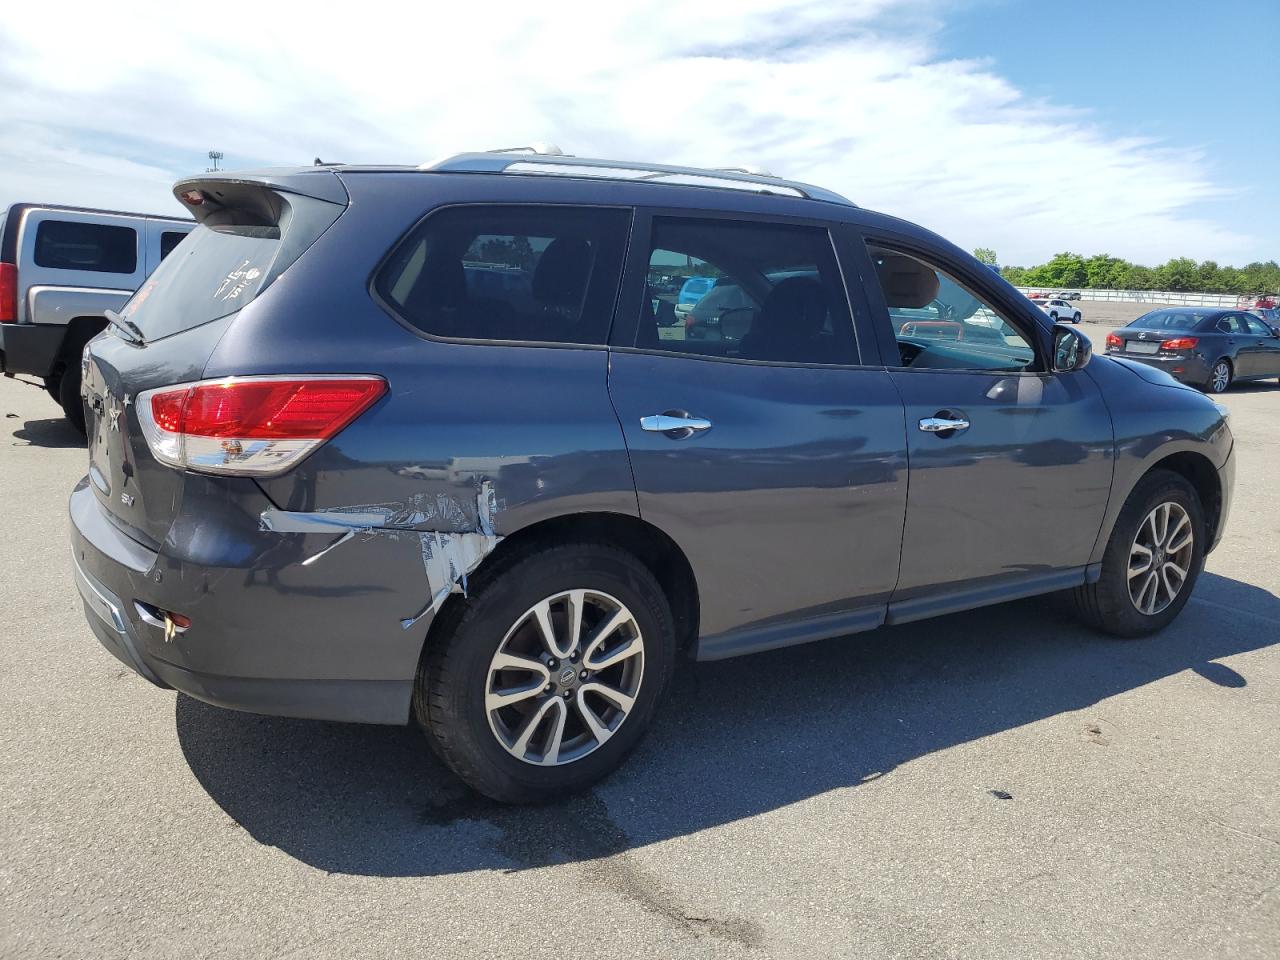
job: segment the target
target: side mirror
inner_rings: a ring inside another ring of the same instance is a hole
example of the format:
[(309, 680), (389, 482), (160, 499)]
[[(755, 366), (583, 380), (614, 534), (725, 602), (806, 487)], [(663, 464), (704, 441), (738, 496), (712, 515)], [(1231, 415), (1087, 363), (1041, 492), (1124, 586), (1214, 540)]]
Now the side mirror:
[(1092, 356), (1092, 344), (1078, 329), (1060, 324), (1055, 324), (1052, 329), (1054, 350), (1053, 367), (1054, 372), (1069, 372), (1079, 370), (1088, 364)]

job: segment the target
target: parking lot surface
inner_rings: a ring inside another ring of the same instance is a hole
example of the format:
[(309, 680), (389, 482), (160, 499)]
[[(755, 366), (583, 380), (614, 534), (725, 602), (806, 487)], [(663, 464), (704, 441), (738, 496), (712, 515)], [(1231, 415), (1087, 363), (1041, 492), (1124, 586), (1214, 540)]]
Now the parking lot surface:
[(0, 516), (3, 520), (0, 700), (0, 955), (7, 957), (741, 957), (1280, 957), (1280, 436), (1280, 387), (1274, 381), (1229, 392), (1239, 477), (1228, 533), (1181, 618), (1161, 636), (1127, 643), (1089, 633), (1044, 598), (721, 663), (685, 665), (657, 726), (623, 770), (587, 795), (537, 809), (502, 808), (466, 793), (428, 752), (418, 731), (268, 718), (229, 712), (148, 685), (101, 649), (85, 624), (70, 573), (65, 499), (86, 468), (85, 451), (43, 391), (0, 380)]

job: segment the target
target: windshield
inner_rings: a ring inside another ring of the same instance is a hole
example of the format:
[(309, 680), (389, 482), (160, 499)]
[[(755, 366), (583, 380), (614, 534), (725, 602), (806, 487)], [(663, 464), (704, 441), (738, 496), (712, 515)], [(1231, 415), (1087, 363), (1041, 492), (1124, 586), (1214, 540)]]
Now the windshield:
[(1170, 310), (1153, 311), (1131, 322), (1128, 326), (1133, 328), (1187, 331), (1195, 329), (1209, 313), (1205, 311), (1179, 310)]

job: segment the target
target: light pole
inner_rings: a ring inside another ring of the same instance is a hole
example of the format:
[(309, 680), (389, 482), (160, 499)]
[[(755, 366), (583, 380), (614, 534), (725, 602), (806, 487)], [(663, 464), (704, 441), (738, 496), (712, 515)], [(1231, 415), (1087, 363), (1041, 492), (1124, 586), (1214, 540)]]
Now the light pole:
[(224, 160), (224, 152), (211, 150), (207, 155), (212, 164), (205, 172), (215, 172), (219, 171), (219, 161)]

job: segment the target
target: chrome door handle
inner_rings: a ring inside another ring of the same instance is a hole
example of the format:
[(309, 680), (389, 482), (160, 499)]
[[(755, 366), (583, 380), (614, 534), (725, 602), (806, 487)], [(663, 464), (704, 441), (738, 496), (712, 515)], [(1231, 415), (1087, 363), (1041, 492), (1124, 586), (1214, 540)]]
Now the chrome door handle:
[(970, 425), (969, 419), (962, 418), (936, 417), (924, 418), (919, 421), (919, 429), (924, 432), (937, 433), (952, 431), (962, 431), (968, 429)]
[(645, 416), (640, 419), (641, 428), (646, 431), (663, 433), (674, 439), (684, 439), (696, 433), (705, 431), (711, 428), (712, 424), (710, 420), (691, 416), (680, 411), (669, 411), (664, 414)]

